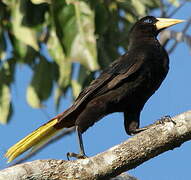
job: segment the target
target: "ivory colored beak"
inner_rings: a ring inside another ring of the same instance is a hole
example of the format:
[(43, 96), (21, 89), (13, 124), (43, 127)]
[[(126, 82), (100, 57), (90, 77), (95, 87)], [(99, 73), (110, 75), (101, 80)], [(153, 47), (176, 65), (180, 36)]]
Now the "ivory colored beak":
[(185, 22), (185, 20), (176, 19), (164, 18), (156, 18), (158, 21), (156, 23), (157, 30), (165, 29), (166, 28), (174, 25), (180, 23)]

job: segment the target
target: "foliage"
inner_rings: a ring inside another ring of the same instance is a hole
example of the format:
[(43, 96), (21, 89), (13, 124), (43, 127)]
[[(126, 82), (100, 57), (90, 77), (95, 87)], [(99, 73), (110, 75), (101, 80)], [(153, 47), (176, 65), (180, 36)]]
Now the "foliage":
[[(32, 108), (38, 108), (42, 107), (43, 102), (47, 100), (52, 94), (53, 85), (55, 88), (55, 103), (58, 108), (62, 96), (71, 88), (75, 98), (83, 88), (88, 85), (91, 80), (95, 77), (95, 73), (106, 66), (112, 61), (119, 56), (119, 49), (123, 50), (127, 48), (127, 33), (132, 24), (139, 18), (148, 14), (152, 11), (160, 8), (160, 1), (156, 0), (98, 0), (25, 0), (2, 0), (0, 3), (0, 92), (0, 123), (6, 123), (12, 113), (11, 86), (14, 82), (15, 70), (20, 64), (29, 66), (33, 72), (33, 76), (31, 82), (28, 86), (26, 95), (27, 101)], [(178, 1), (168, 1), (178, 7)]]

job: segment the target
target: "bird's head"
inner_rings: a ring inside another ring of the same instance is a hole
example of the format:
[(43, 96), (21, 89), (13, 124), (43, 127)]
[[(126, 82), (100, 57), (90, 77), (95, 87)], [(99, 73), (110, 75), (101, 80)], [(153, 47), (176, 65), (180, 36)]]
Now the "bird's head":
[(183, 20), (176, 19), (164, 18), (156, 18), (152, 16), (146, 16), (135, 23), (135, 24), (132, 28), (131, 33), (133, 33), (135, 35), (144, 34), (145, 36), (149, 35), (149, 36), (151, 35), (156, 37), (158, 34), (158, 33), (167, 28), (174, 25), (185, 21)]

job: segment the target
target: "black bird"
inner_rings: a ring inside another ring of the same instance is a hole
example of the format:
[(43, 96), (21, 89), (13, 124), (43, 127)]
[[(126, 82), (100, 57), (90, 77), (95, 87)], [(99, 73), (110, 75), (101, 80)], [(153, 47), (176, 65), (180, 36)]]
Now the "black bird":
[(82, 133), (86, 131), (92, 125), (106, 115), (115, 112), (124, 112), (124, 124), (127, 134), (131, 135), (137, 133), (143, 129), (139, 129), (140, 115), (144, 105), (147, 101), (159, 87), (169, 71), (169, 60), (168, 55), (164, 48), (162, 47), (157, 39), (159, 32), (170, 26), (183, 22), (183, 20), (174, 19), (158, 18), (152, 16), (148, 16), (137, 21), (130, 31), (129, 36), (129, 41), (128, 52), (116, 60), (107, 68), (102, 72), (100, 76), (96, 79), (86, 88), (82, 91), (71, 107), (34, 131), (9, 149), (5, 155), (8, 159), (9, 162), (30, 148), (34, 149), (39, 147), (42, 143), (57, 133), (64, 128), (69, 128), (75, 125), (80, 147), (80, 154), (70, 153), (67, 155), (81, 158), (85, 157), (85, 155), (82, 138)]

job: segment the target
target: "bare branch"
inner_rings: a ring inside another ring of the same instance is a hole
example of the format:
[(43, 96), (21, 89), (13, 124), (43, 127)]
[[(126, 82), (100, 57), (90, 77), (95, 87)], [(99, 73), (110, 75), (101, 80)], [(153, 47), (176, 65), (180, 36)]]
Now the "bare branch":
[(189, 28), (191, 24), (191, 17), (187, 22), (187, 23), (181, 32), (178, 32), (170, 30), (166, 30), (162, 32), (161, 31), (160, 38), (160, 43), (164, 46), (166, 46), (168, 42), (170, 39), (174, 39), (175, 41), (174, 43), (168, 51), (169, 54), (173, 52), (173, 51), (176, 47), (178, 43), (183, 41), (187, 43), (190, 47), (190, 44), (191, 46), (190, 39), (191, 36), (186, 34), (186, 33)]
[(161, 15), (159, 16), (164, 17), (166, 17), (166, 13), (165, 8), (166, 7), (163, 0), (160, 0), (160, 7)]
[(164, 46), (167, 44), (168, 40), (173, 39), (174, 39), (176, 44), (174, 44), (169, 51), (171, 51), (168, 53), (171, 53), (174, 49), (177, 44), (177, 43), (181, 42), (185, 42), (191, 49), (191, 36), (186, 34), (181, 33), (183, 32), (179, 32), (168, 30), (163, 32), (161, 36), (160, 40), (161, 44), (165, 45)]
[(1, 171), (0, 172), (0, 179), (12, 180), (10, 179), (19, 180), (33, 179), (38, 180), (51, 180), (55, 179), (59, 180), (63, 179), (98, 180), (106, 180), (112, 177), (114, 177), (126, 171), (134, 168), (146, 161), (166, 151), (171, 150), (179, 146), (185, 142), (191, 139), (191, 111), (189, 111), (176, 116), (172, 120), (174, 121), (167, 121), (162, 123), (159, 121), (151, 125), (150, 125), (148, 129), (130, 138), (126, 141), (118, 145), (111, 148), (106, 151), (95, 156), (89, 158), (72, 161), (56, 160), (52, 159), (46, 160), (39, 160), (10, 167)]
[(186, 0), (179, 3), (181, 4), (173, 10), (167, 17), (171, 17), (177, 13), (187, 2)]
[(160, 17), (168, 17), (169, 18), (175, 15), (187, 2), (186, 0), (180, 2), (179, 6), (175, 7), (172, 12), (168, 15), (168, 12), (171, 6), (172, 6), (171, 2), (170, 4), (166, 4), (165, 5), (164, 0), (160, 0), (160, 9), (161, 13)]
[[(191, 17), (187, 22), (187, 23), (183, 29), (181, 33), (184, 35), (190, 26), (191, 24)], [(176, 38), (174, 43), (168, 51), (169, 54), (171, 54), (176, 47), (178, 43), (177, 39)]]

